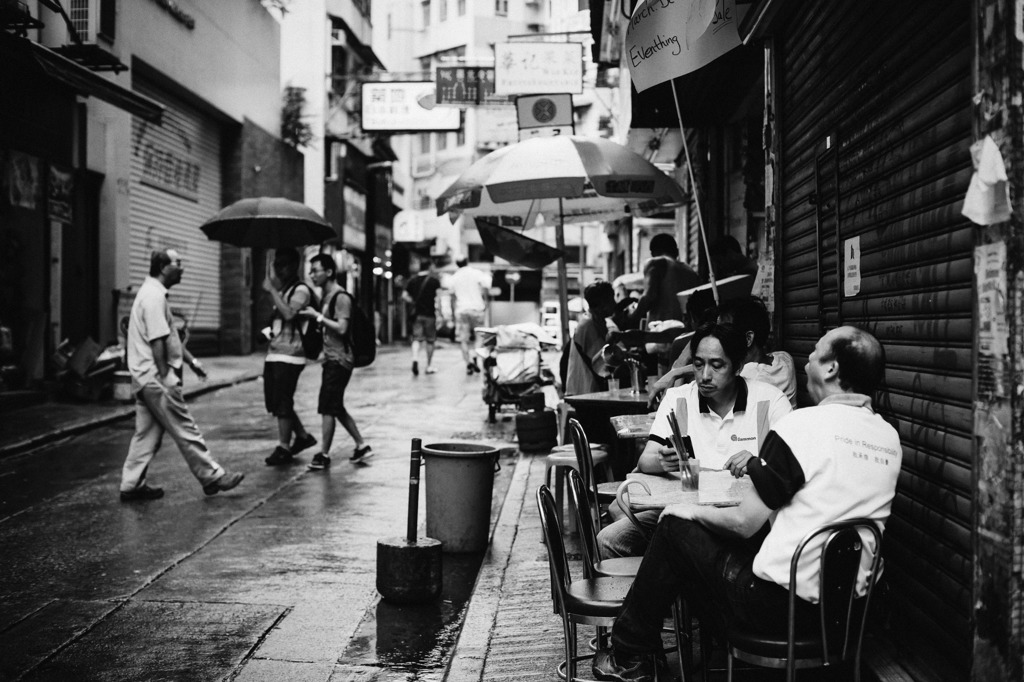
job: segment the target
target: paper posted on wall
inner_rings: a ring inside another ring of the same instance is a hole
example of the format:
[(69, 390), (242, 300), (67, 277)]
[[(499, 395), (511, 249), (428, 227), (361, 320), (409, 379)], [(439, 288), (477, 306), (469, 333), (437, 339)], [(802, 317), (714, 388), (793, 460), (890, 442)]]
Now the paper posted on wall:
[(961, 214), (980, 225), (991, 225), (1010, 219), (1010, 211), (1008, 179), (1003, 158), (998, 146), (989, 134), (982, 141), (972, 144), (971, 149), (975, 167), (964, 202)]

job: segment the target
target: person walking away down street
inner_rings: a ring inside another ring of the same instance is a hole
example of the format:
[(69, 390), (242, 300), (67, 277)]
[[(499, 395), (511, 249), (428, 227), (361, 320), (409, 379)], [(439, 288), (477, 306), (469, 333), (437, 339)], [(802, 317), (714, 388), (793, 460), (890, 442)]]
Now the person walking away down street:
[(152, 251), (149, 275), (138, 291), (131, 310), (126, 340), (128, 368), (135, 398), (135, 430), (122, 471), (120, 498), (123, 502), (161, 498), (164, 493), (162, 488), (148, 485), (146, 477), (149, 466), (159, 447), (165, 432), (170, 434), (193, 474), (201, 484), (206, 495), (212, 495), (235, 488), (244, 478), (244, 473), (227, 471), (213, 460), (203, 437), (184, 400), (181, 387), (181, 378), (184, 356), (181, 340), (174, 328), (168, 297), (169, 289), (180, 282), (184, 269), (179, 254), (173, 249)]
[(470, 348), (470, 342), (475, 339), (474, 329), (483, 325), (487, 298), (491, 284), (491, 277), (479, 270), (468, 265), (468, 257), (461, 257), (456, 262), (458, 268), (448, 280), (448, 288), (451, 292), (453, 317), (455, 321), (455, 339), (460, 344), (467, 375), (481, 372), (475, 353)]
[(613, 287), (609, 282), (599, 281), (588, 285), (584, 291), (584, 298), (588, 304), (589, 312), (580, 320), (572, 338), (569, 353), (564, 394), (568, 396), (604, 391), (608, 388), (603, 350), (608, 330), (607, 317), (613, 314), (616, 306)]
[(277, 419), (279, 442), (270, 456), (265, 459), (267, 465), (289, 464), (299, 452), (316, 445), (317, 441), (304, 427), (294, 409), (294, 396), (300, 375), (306, 363), (299, 325), (304, 321), (297, 313), (313, 301), (313, 291), (298, 277), (300, 257), (297, 249), (277, 249), (274, 256), (272, 268), (268, 268), (263, 287), (272, 297), (274, 305), (269, 343), (263, 371), (265, 407)]
[[(669, 412), (676, 408), (679, 398), (686, 398), (686, 421), (694, 452), (702, 469), (727, 469), (736, 477), (743, 476), (762, 443), (758, 427), (759, 403), (766, 403), (769, 428), (792, 411), (789, 401), (779, 389), (768, 384), (744, 379), (741, 375), (746, 349), (745, 337), (734, 326), (708, 323), (698, 328), (693, 337), (696, 349), (694, 357), (695, 380), (681, 387), (669, 389), (657, 412), (648, 440), (636, 467), (642, 473), (660, 475), (680, 469), (679, 455), (670, 444)], [(643, 555), (648, 545), (645, 535), (623, 516), (601, 530), (597, 535), (601, 556), (605, 558)], [(636, 513), (637, 521), (650, 533), (658, 522), (658, 511), (641, 511)], [(618, 505), (612, 505), (610, 511), (617, 517)]]
[(403, 300), (413, 306), (412, 343), (412, 372), (415, 377), (419, 374), (419, 356), (421, 344), (426, 344), (427, 374), (435, 373), (432, 363), (436, 340), (436, 295), (441, 286), (434, 261), (428, 257), (426, 261), (425, 271), (421, 262), (421, 273), (411, 278), (402, 294)]
[(313, 470), (320, 470), (330, 467), (331, 459), (329, 455), (335, 432), (335, 421), (339, 421), (355, 442), (354, 452), (349, 459), (353, 462), (362, 462), (373, 456), (372, 447), (364, 441), (353, 418), (344, 405), (344, 394), (353, 372), (353, 353), (348, 334), (351, 314), (352, 297), (336, 282), (337, 266), (330, 254), (318, 254), (311, 259), (310, 278), (322, 292), (322, 310), (309, 306), (300, 311), (300, 315), (319, 324), (324, 338), (323, 350), (322, 379), (319, 395), (318, 411), (322, 416), (322, 432), (321, 451), (314, 456), (307, 468)]
[[(806, 364), (807, 389), (815, 406), (794, 411), (775, 424), (747, 471), (752, 483), (738, 506), (725, 508), (678, 503), (665, 508), (612, 633), (611, 648), (597, 652), (592, 666), (596, 680), (653, 680), (664, 664), (660, 657), (662, 617), (679, 594), (685, 598), (700, 620), (703, 636), (721, 636), (733, 624), (774, 637), (786, 638), (789, 589), (796, 589), (796, 632), (819, 627), (818, 595), (821, 548), (825, 539), (821, 535), (802, 555), (795, 586), (788, 583), (793, 552), (806, 534), (826, 524), (861, 517), (872, 519), (882, 531), (889, 516), (903, 456), (897, 431), (872, 410), (872, 396), (884, 376), (884, 351), (873, 335), (849, 325), (828, 332), (818, 341)], [(856, 585), (857, 596), (863, 597), (869, 581), (879, 578), (866, 572), (877, 548), (871, 535), (862, 534), (862, 555)]]

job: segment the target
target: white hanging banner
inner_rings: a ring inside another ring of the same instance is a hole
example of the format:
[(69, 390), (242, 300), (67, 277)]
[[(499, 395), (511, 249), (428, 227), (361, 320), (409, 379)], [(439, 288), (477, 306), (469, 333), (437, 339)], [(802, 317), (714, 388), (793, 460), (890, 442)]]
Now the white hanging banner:
[(643, 0), (634, 11), (626, 32), (625, 48), (629, 70), (637, 91), (641, 92), (655, 85), (692, 72), (708, 64), (741, 44), (738, 32), (738, 26), (749, 5), (744, 5), (738, 9), (734, 0)]

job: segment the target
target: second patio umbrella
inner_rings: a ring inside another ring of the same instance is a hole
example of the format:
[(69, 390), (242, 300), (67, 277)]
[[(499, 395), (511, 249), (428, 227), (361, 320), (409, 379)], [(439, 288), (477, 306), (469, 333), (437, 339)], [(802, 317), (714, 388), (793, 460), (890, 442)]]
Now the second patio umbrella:
[[(632, 215), (645, 215), (684, 203), (685, 197), (675, 181), (643, 158), (623, 146), (605, 139), (573, 136), (558, 136), (529, 139), (488, 154), (469, 167), (437, 199), (438, 213), (467, 214), (495, 225), (527, 229), (535, 226), (540, 215), (544, 223), (556, 225), (556, 248), (565, 252), (563, 224), (617, 219)], [(558, 259), (559, 296), (563, 302), (561, 309), (563, 338), (568, 338), (567, 281), (564, 257)]]

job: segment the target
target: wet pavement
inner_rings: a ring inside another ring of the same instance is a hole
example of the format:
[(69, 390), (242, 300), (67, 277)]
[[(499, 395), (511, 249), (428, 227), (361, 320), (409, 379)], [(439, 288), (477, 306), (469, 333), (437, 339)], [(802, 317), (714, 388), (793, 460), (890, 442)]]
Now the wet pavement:
[[(117, 482), (132, 427), (129, 405), (54, 405), (5, 413), (6, 455), (0, 459), (0, 541), (5, 549), (0, 565), (0, 627), (6, 652), (0, 658), (0, 679), (442, 679), (483, 555), (448, 556), (442, 599), (423, 607), (396, 607), (380, 602), (375, 587), (376, 539), (405, 534), (409, 446), (413, 436), (428, 442), (473, 441), (502, 448), (504, 465), (495, 482), (492, 516), (496, 519), (517, 461), (511, 419), (488, 426), (478, 377), (466, 377), (456, 348), (438, 349), (439, 374), (412, 378), (405, 349), (384, 349), (373, 367), (356, 372), (345, 401), (377, 455), (363, 466), (347, 462), (353, 443), (339, 427), (329, 472), (310, 472), (304, 467), (313, 451), (299, 456), (302, 463), (278, 469), (262, 464), (276, 442), (276, 425), (264, 414), (260, 381), (234, 382), (234, 375), (258, 376), (262, 361), (257, 357), (237, 361), (223, 388), (192, 399), (191, 408), (215, 456), (225, 467), (246, 472), (246, 480), (235, 490), (206, 498), (172, 444), (166, 444), (151, 466), (150, 481), (168, 492), (163, 499), (126, 505), (117, 501)], [(319, 367), (303, 372), (296, 408), (309, 429), (319, 437), (319, 416), (315, 414)], [(27, 432), (46, 417), (39, 410), (57, 414), (48, 437)], [(421, 489), (419, 520), (425, 521), (425, 491)], [(58, 430), (59, 421), (90, 426)], [(26, 434), (12, 434), (20, 422)]]

